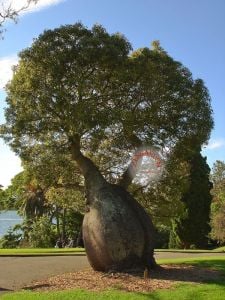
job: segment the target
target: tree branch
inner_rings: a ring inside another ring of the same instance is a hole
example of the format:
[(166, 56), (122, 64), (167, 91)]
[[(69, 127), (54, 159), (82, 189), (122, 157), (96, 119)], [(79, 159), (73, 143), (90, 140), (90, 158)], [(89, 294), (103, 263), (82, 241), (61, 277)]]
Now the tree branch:
[(0, 35), (2, 35), (3, 31), (1, 28), (2, 28), (4, 23), (8, 20), (11, 20), (15, 22), (15, 24), (18, 20), (18, 17), (19, 13), (20, 13), (28, 8), (32, 3), (37, 4), (37, 2), (40, 0), (27, 0), (25, 4), (21, 7), (17, 9), (13, 8), (12, 3), (12, 2), (6, 5), (8, 6), (5, 6), (3, 2), (0, 2)]
[[(128, 188), (128, 187), (132, 182), (136, 174), (138, 167), (138, 165), (140, 165), (142, 161), (142, 160), (141, 156), (138, 161), (137, 160), (136, 165), (134, 164), (132, 160), (131, 161), (124, 173), (122, 175), (118, 183), (118, 184), (126, 189)], [(134, 146), (137, 148), (142, 146), (142, 143), (140, 139), (133, 133), (132, 135), (132, 139), (134, 142)]]
[(84, 186), (83, 186), (78, 183), (69, 183), (61, 184), (58, 183), (54, 184), (54, 187), (57, 188), (74, 189), (75, 188), (81, 192), (85, 192), (85, 190)]

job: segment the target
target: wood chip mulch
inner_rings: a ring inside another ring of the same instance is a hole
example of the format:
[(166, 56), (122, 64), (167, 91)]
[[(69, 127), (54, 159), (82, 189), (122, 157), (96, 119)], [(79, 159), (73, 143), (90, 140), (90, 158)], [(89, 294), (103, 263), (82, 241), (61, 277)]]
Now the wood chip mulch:
[(98, 272), (88, 269), (73, 273), (68, 273), (51, 277), (47, 280), (35, 282), (30, 286), (25, 288), (28, 289), (38, 291), (53, 291), (79, 288), (94, 291), (101, 291), (109, 289), (116, 289), (134, 292), (150, 292), (159, 289), (168, 289), (173, 287), (178, 283), (184, 282), (195, 283), (202, 283), (205, 281), (218, 279), (222, 276), (220, 272), (215, 270), (183, 265), (163, 265), (159, 269), (150, 271), (149, 278), (144, 279), (143, 273), (133, 270), (133, 272), (127, 273), (106, 273)]

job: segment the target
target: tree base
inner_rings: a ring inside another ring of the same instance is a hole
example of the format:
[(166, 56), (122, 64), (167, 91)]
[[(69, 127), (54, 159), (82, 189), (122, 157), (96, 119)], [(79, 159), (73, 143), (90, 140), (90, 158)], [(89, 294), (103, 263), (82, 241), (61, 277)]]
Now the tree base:
[(89, 193), (89, 210), (85, 215), (83, 223), (83, 235), (84, 243), (88, 259), (94, 270), (108, 272), (110, 269), (118, 272), (135, 268), (147, 269), (151, 269), (155, 267), (156, 263), (153, 256), (154, 236), (155, 232), (150, 218), (143, 208), (129, 193), (119, 186), (108, 184), (100, 188), (97, 192)]

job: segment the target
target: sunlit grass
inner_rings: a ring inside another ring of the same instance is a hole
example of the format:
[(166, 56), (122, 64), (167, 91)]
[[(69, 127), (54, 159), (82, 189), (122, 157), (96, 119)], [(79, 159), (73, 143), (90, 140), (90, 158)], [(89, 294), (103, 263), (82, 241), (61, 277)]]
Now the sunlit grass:
[(220, 247), (213, 250), (214, 251), (220, 251), (225, 252), (225, 246), (221, 247)]
[[(21, 255), (19, 256), (26, 255), (56, 255), (61, 254), (59, 255), (79, 254), (85, 254), (85, 249), (83, 248), (19, 248), (13, 249), (0, 249), (0, 255)], [(185, 253), (208, 253), (213, 252), (213, 253), (217, 252), (221, 252), (225, 251), (225, 247), (221, 247), (212, 251), (208, 250), (192, 250), (172, 249), (156, 249), (155, 252), (174, 252), (180, 253), (178, 252)]]
[(220, 248), (212, 250), (202, 249), (155, 249), (156, 252), (174, 252), (189, 253), (205, 253), (218, 252), (222, 252), (222, 250), (219, 250)]
[(160, 264), (184, 264), (197, 266), (202, 267), (211, 268), (223, 271), (225, 275), (225, 255), (220, 255), (222, 256), (217, 256), (209, 257), (211, 256), (192, 258), (181, 258), (165, 259), (161, 259), (157, 260), (157, 263)]
[(0, 255), (43, 255), (62, 255), (81, 254), (85, 254), (85, 250), (82, 248), (19, 248), (17, 249), (0, 249)]

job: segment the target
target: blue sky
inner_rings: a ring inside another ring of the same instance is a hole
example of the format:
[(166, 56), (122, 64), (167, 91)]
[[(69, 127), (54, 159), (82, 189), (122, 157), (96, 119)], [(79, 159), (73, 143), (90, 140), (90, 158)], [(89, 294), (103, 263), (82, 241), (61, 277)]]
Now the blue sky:
[[(5, 95), (3, 87), (11, 75), (11, 65), (16, 63), (17, 53), (31, 44), (33, 39), (37, 37), (45, 29), (54, 28), (64, 24), (70, 24), (80, 21), (89, 28), (96, 23), (102, 24), (109, 32), (122, 32), (132, 44), (134, 49), (145, 46), (149, 46), (153, 40), (160, 40), (162, 46), (172, 57), (181, 62), (190, 69), (194, 77), (203, 79), (210, 92), (214, 114), (215, 126), (208, 146), (202, 151), (207, 157), (210, 167), (216, 159), (225, 160), (225, 134), (224, 127), (225, 105), (224, 97), (225, 91), (225, 0), (219, 0), (119, 0), (45, 0), (40, 0), (38, 5), (21, 16), (18, 24), (9, 23), (5, 24), (6, 31), (3, 40), (0, 40), (0, 123), (4, 123), (4, 117)], [(20, 162), (4, 143), (0, 140), (0, 184), (5, 186), (9, 184), (10, 180), (20, 169)], [(17, 6), (22, 4), (24, 0), (14, 0)]]

